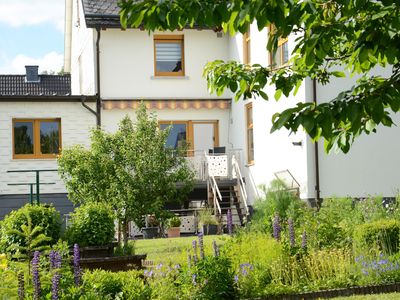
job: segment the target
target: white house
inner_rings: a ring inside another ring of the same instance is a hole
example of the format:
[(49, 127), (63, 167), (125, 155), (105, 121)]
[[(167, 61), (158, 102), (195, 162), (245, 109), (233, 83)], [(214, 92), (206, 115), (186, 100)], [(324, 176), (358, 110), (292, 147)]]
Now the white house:
[[(0, 116), (0, 134), (5, 137), (6, 146), (1, 148), (0, 161), (2, 168), (0, 176), (7, 179), (0, 184), (0, 197), (26, 194), (26, 186), (11, 186), (7, 184), (30, 181), (26, 176), (5, 171), (21, 168), (55, 168), (55, 158), (31, 157), (21, 160), (12, 155), (12, 130), (13, 118), (39, 118), (61, 119), (62, 147), (77, 143), (88, 145), (88, 129), (96, 124), (108, 131), (115, 131), (120, 120), (127, 114), (133, 118), (139, 102), (144, 101), (147, 107), (157, 114), (161, 128), (173, 124), (168, 144), (173, 147), (184, 141), (189, 142), (191, 150), (190, 158), (198, 172), (199, 187), (205, 188), (208, 178), (203, 166), (207, 163), (204, 153), (213, 150), (226, 153), (207, 160), (212, 167), (223, 162), (225, 169), (212, 168), (211, 173), (218, 179), (224, 171), (230, 179), (234, 179), (236, 187), (228, 193), (230, 198), (238, 197), (245, 214), (243, 199), (247, 197), (247, 204), (251, 205), (259, 194), (259, 185), (268, 183), (277, 176), (286, 180), (289, 185), (299, 189), (301, 198), (312, 200), (334, 196), (365, 197), (371, 195), (395, 197), (398, 186), (396, 174), (399, 157), (400, 143), (395, 142), (400, 129), (379, 128), (377, 135), (361, 137), (354, 145), (349, 154), (325, 154), (321, 143), (313, 144), (303, 131), (291, 136), (285, 129), (270, 135), (272, 114), (301, 101), (330, 101), (339, 91), (349, 88), (353, 81), (346, 79), (336, 79), (326, 86), (316, 85), (310, 80), (305, 80), (296, 96), (291, 96), (278, 102), (259, 99), (234, 102), (229, 91), (220, 97), (209, 94), (205, 80), (202, 75), (205, 63), (218, 59), (227, 60), (231, 59), (268, 66), (272, 63), (284, 64), (295, 44), (294, 37), (280, 41), (281, 46), (274, 58), (266, 50), (268, 28), (260, 32), (253, 25), (246, 35), (238, 34), (234, 37), (206, 28), (185, 29), (181, 31), (152, 33), (139, 29), (122, 29), (119, 22), (117, 0), (66, 0), (65, 39), (65, 55), (64, 70), (71, 75), (71, 96), (75, 101), (63, 102), (26, 102), (1, 104), (8, 112)], [(43, 192), (66, 196), (66, 192), (56, 173), (42, 174), (57, 185), (43, 186)], [(85, 95), (93, 103), (81, 105), (81, 95)], [(273, 100), (274, 87), (270, 86), (265, 91)], [(206, 200), (208, 194), (198, 193), (198, 200)], [(234, 155), (237, 164), (233, 165), (231, 160)]]

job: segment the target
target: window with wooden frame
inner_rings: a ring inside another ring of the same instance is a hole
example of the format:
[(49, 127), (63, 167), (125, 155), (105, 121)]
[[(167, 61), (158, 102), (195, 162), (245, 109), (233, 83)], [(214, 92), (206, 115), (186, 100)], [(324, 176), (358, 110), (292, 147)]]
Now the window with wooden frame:
[(251, 62), (251, 37), (250, 26), (246, 33), (243, 34), (243, 63), (246, 64), (250, 64)]
[[(278, 68), (285, 65), (288, 62), (289, 58), (288, 43), (288, 39), (287, 37), (285, 38), (279, 38), (278, 41), (278, 48), (274, 51), (276, 52), (270, 52), (269, 54), (270, 60), (270, 64), (273, 69)], [(276, 27), (274, 25), (270, 25), (269, 30), (270, 35), (276, 31)]]
[(183, 35), (154, 35), (154, 62), (155, 76), (184, 76), (184, 39)]
[(13, 149), (13, 159), (30, 159), (55, 158), (60, 153), (61, 147), (61, 119), (13, 119), (12, 135)]
[(245, 107), (246, 117), (246, 128), (247, 148), (247, 160), (248, 164), (254, 164), (254, 149), (253, 128), (253, 110), (252, 103), (248, 103)]

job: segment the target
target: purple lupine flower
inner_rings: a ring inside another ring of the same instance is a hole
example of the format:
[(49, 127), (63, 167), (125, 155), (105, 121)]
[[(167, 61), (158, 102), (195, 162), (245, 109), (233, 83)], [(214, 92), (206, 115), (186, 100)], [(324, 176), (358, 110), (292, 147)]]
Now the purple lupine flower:
[(49, 256), (50, 261), (50, 265), (51, 269), (56, 269), (61, 268), (61, 264), (62, 260), (61, 256), (59, 252), (54, 250), (51, 250)]
[(163, 264), (161, 263), (159, 263), (156, 267), (157, 271), (158, 270), (162, 269)]
[(199, 233), (198, 236), (198, 241), (200, 253), (200, 258), (203, 259), (204, 259), (204, 248), (203, 237), (203, 233)]
[(192, 241), (193, 252), (194, 252), (193, 258), (195, 265), (197, 262), (197, 241), (195, 240)]
[(31, 264), (32, 264), (32, 274), (33, 282), (34, 294), (33, 296), (34, 300), (39, 300), (41, 296), (41, 285), (39, 273), (39, 267), (40, 253), (39, 251), (35, 251), (34, 254)]
[(19, 300), (23, 300), (25, 297), (25, 289), (24, 276), (23, 272), (19, 272), (18, 275), (18, 296)]
[(197, 285), (196, 278), (196, 274), (193, 274), (192, 277), (192, 283), (195, 287)]
[(302, 240), (301, 247), (302, 249), (306, 249), (307, 247), (307, 234), (306, 230), (304, 230), (302, 236)]
[(52, 300), (58, 300), (59, 298), (59, 287), (61, 276), (59, 273), (55, 273), (52, 278), (52, 285), (51, 290)]
[(180, 264), (176, 264), (174, 267), (174, 269), (178, 270), (179, 269), (181, 268)]
[(278, 214), (276, 214), (273, 220), (273, 237), (278, 241), (280, 240), (281, 230), (280, 219)]
[(291, 247), (295, 247), (295, 234), (294, 223), (292, 218), (289, 218), (288, 221), (288, 225), (289, 235), (290, 245)]
[(218, 257), (219, 255), (219, 248), (215, 240), (213, 240), (212, 244), (213, 248), (214, 256)]
[(235, 283), (237, 283), (239, 279), (238, 275), (235, 275), (234, 278)]
[(228, 209), (227, 214), (227, 222), (228, 234), (231, 235), (232, 235), (233, 231), (233, 221), (231, 209)]
[(78, 244), (74, 244), (74, 253), (73, 257), (74, 269), (74, 282), (76, 286), (79, 286), (81, 283), (81, 278), (80, 259), (80, 251), (79, 246)]

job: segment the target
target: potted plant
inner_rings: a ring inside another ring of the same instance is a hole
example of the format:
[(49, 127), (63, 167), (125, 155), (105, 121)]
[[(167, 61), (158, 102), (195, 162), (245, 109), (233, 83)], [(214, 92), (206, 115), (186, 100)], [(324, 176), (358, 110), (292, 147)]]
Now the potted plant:
[(217, 234), (218, 230), (218, 221), (214, 215), (213, 210), (212, 208), (205, 208), (205, 209), (199, 212), (199, 223), (200, 223), (202, 227), (202, 231), (204, 235), (210, 235)]
[(168, 225), (167, 233), (169, 238), (176, 237), (180, 237), (180, 229), (181, 221), (179, 217), (178, 216), (174, 216), (169, 219), (168, 220), (167, 227)]
[(142, 228), (143, 236), (144, 239), (152, 239), (158, 237), (159, 233), (158, 221), (156, 217), (153, 215), (148, 215), (146, 218), (146, 227)]

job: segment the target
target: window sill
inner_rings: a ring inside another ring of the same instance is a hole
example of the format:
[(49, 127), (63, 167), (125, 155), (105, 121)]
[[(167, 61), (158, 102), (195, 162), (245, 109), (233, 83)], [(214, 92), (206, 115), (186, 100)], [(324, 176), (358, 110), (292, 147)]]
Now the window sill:
[(255, 163), (253, 162), (249, 163), (248, 163), (244, 166), (247, 167), (251, 167), (255, 165)]
[(151, 80), (166, 79), (189, 79), (189, 76), (151, 76), (150, 78)]
[(57, 160), (56, 156), (55, 158), (13, 158), (9, 161), (14, 162), (29, 162), (46, 161), (57, 161)]

